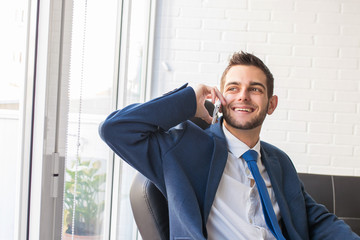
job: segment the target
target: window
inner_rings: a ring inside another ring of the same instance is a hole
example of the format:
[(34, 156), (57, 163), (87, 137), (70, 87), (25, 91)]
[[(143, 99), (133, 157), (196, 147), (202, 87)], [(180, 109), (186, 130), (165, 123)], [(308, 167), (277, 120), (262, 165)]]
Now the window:
[(68, 59), (64, 58), (63, 64), (68, 65), (69, 72), (62, 75), (68, 75), (68, 83), (63, 85), (61, 91), (66, 92), (66, 99), (62, 100), (60, 104), (67, 107), (65, 116), (67, 133), (61, 141), (66, 141), (64, 192), (63, 202), (62, 239), (74, 239), (78, 236), (86, 236), (90, 239), (135, 239), (137, 235), (136, 226), (134, 225), (128, 197), (130, 184), (135, 171), (115, 157), (98, 135), (98, 126), (112, 111), (134, 102), (141, 102), (145, 100), (150, 81), (149, 77), (151, 53), (149, 49), (151, 45), (152, 30), (150, 26), (153, 21), (154, 2), (145, 0), (119, 1), (115, 0), (101, 1), (85, 1), (73, 1), (72, 9), (71, 20), (65, 19), (64, 32), (71, 32), (71, 40), (68, 45), (64, 42), (64, 52), (67, 48), (70, 53)]
[[(116, 157), (99, 137), (97, 129), (99, 124), (110, 112), (133, 102), (141, 102), (148, 98), (150, 83), (155, 6), (155, 0), (62, 1), (58, 0), (43, 1), (39, 6), (37, 1), (15, 0), (1, 4), (0, 9), (1, 27), (7, 33), (1, 40), (1, 47), (0, 63), (2, 67), (0, 85), (0, 149), (3, 166), (0, 171), (1, 188), (7, 193), (7, 197), (0, 200), (0, 239), (76, 239), (75, 234), (85, 234), (87, 239), (94, 235), (93, 239), (138, 239), (137, 230), (133, 221), (128, 199), (128, 191), (134, 171)], [(57, 178), (60, 182), (57, 189)]]
[(72, 239), (77, 236), (97, 236), (90, 239), (103, 239), (109, 233), (105, 228), (106, 218), (109, 218), (109, 212), (111, 201), (111, 188), (107, 187), (112, 184), (112, 159), (107, 148), (98, 135), (98, 126), (113, 109), (113, 98), (116, 93), (113, 89), (114, 80), (116, 80), (116, 66), (114, 61), (118, 56), (116, 40), (117, 40), (117, 24), (118, 0), (110, 0), (106, 1), (73, 1), (71, 25), (66, 25), (66, 31), (71, 31), (71, 41), (70, 46), (64, 46), (71, 48), (69, 59), (65, 59), (64, 63), (69, 65), (68, 89), (61, 89), (67, 91), (67, 97), (62, 104), (67, 104), (67, 135), (60, 141), (66, 141), (64, 199), (63, 204), (63, 216), (62, 239)]

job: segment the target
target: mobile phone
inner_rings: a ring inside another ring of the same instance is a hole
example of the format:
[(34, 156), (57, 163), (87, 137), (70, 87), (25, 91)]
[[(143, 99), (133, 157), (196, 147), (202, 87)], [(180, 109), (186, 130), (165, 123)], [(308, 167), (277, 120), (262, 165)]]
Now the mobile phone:
[(221, 106), (221, 101), (218, 99), (215, 103), (212, 118), (213, 116), (212, 123), (212, 124), (216, 123), (218, 118), (218, 114)]

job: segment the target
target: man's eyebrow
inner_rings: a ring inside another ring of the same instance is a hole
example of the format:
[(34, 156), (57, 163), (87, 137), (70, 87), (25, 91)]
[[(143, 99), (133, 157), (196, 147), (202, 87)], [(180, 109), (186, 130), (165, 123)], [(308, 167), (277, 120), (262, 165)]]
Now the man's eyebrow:
[[(251, 81), (250, 86), (260, 86), (265, 89), (266, 89), (265, 85), (259, 82), (252, 82)], [(236, 81), (232, 81), (234, 82), (229, 82), (225, 84), (225, 86), (234, 85), (241, 85), (241, 83)]]
[(225, 86), (234, 85), (240, 85), (240, 82), (232, 81), (234, 82), (229, 82), (225, 84)]
[(263, 83), (257, 82), (252, 82), (251, 81), (250, 86), (260, 86), (265, 89), (266, 89), (265, 85), (261, 84)]

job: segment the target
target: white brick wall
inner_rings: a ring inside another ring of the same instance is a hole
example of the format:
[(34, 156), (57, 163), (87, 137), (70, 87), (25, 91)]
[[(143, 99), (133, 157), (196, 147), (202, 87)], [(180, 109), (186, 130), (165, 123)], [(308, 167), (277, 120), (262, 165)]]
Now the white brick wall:
[[(262, 139), (274, 144), (287, 152), (292, 159), (298, 171), (342, 175), (360, 175), (360, 7), (360, 1), (296, 0), (158, 0), (157, 26), (152, 97), (158, 96), (186, 82), (194, 85), (201, 83), (218, 86), (220, 77), (230, 55), (236, 51), (243, 50), (253, 53), (263, 59), (275, 76), (275, 92), (279, 97), (278, 109), (265, 122), (262, 133)], [(163, 64), (170, 66), (167, 71)]]

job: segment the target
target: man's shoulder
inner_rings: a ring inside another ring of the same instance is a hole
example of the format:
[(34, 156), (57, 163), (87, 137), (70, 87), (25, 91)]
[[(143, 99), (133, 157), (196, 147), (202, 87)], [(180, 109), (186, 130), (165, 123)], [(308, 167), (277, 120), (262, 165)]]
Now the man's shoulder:
[(261, 141), (261, 147), (266, 150), (269, 150), (282, 151), (282, 150), (275, 146), (267, 142), (263, 141)]
[(279, 157), (285, 158), (289, 158), (287, 154), (284, 151), (277, 147), (271, 144), (264, 141), (261, 141), (261, 148), (266, 154), (274, 156), (275, 155)]

